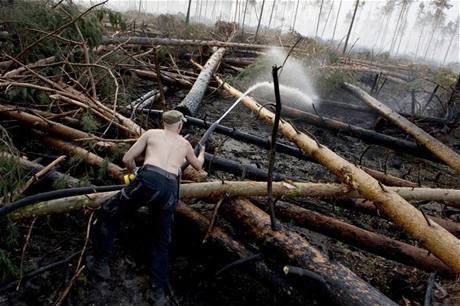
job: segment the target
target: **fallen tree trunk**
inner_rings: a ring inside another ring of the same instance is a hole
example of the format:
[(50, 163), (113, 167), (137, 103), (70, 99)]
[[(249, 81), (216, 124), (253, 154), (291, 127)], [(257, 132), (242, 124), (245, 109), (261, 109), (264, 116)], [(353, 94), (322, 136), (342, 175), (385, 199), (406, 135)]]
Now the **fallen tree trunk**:
[(197, 78), (193, 86), (190, 90), (187, 95), (182, 101), (176, 108), (178, 110), (187, 115), (195, 114), (201, 102), (214, 72), (217, 68), (225, 52), (225, 48), (220, 48), (210, 57), (204, 66), (203, 69)]
[(21, 67), (13, 70), (7, 71), (9, 72), (4, 73), (2, 77), (7, 78), (11, 78), (15, 76), (17, 76), (30, 69), (38, 68), (51, 63), (55, 61), (56, 57), (52, 56), (47, 58), (41, 59), (39, 60), (34, 63), (30, 64), (25, 67)]
[(348, 103), (341, 102), (337, 101), (321, 99), (320, 102), (320, 107), (325, 107), (326, 109), (337, 108), (347, 109), (360, 112), (370, 113), (374, 114), (375, 112), (373, 109), (365, 106)]
[(64, 138), (75, 140), (81, 139), (85, 139), (90, 143), (96, 144), (101, 147), (113, 149), (114, 145), (113, 143), (101, 141), (98, 141), (98, 137), (89, 133), (83, 132), (77, 129), (71, 128), (66, 125), (36, 116), (20, 110), (12, 106), (0, 105), (0, 114), (5, 116), (19, 121), (22, 123), (34, 128), (40, 129), (44, 132), (50, 132), (61, 136)]
[(426, 159), (438, 161), (436, 157), (423, 147), (413, 142), (401, 139), (356, 126), (322, 116), (321, 117), (289, 107), (283, 105), (283, 114), (291, 118), (299, 119), (306, 123), (322, 128), (335, 131), (342, 134), (357, 138), (367, 143), (380, 145), (396, 151), (406, 153), (418, 157)]
[[(257, 168), (253, 166), (241, 164), (242, 163), (218, 157), (209, 153), (205, 153), (205, 160), (204, 167), (206, 171), (210, 171), (217, 170), (233, 174), (245, 180), (245, 178), (255, 180), (266, 181), (268, 176), (267, 175), (267, 170)], [(288, 179), (293, 180), (299, 180), (299, 177), (285, 175), (278, 173), (273, 173), (273, 179), (276, 181), (280, 181)]]
[(289, 230), (280, 223), (279, 230), (275, 231), (271, 231), (269, 215), (264, 212), (246, 200), (237, 199), (223, 205), (226, 215), (243, 227), (250, 237), (254, 239), (259, 243), (262, 253), (268, 257), (304, 268), (316, 273), (324, 279), (328, 292), (336, 303), (340, 305), (396, 305), (396, 304), (370, 285), (365, 282), (348, 269), (341, 264), (332, 262), (318, 250), (298, 234)]
[[(198, 199), (202, 198), (215, 199), (219, 199), (223, 196), (230, 197), (240, 197), (263, 196), (267, 196), (266, 182), (242, 181), (218, 181), (214, 182), (182, 184), (180, 188), (180, 199)], [(362, 196), (358, 192), (350, 189), (347, 185), (339, 184), (299, 183), (273, 182), (273, 196), (294, 199), (301, 199), (307, 197), (327, 199), (348, 199)], [(109, 193), (104, 192), (72, 197), (68, 197), (66, 201), (54, 200), (38, 203), (30, 207), (30, 212), (34, 211), (37, 215), (45, 213), (52, 214), (66, 212), (82, 208), (86, 206), (96, 208), (99, 204)], [(433, 193), (429, 194), (422, 191), (430, 188), (413, 188), (385, 187), (390, 192), (397, 192), (403, 197), (410, 198), (413, 200), (424, 200), (424, 196), (433, 197), (452, 201), (451, 205), (460, 207), (460, 190), (436, 189), (431, 189)], [(18, 210), (12, 214), (17, 214), (17, 218), (26, 218), (32, 216), (28, 213)], [(426, 220), (417, 220), (426, 224)]]
[[(346, 209), (353, 210), (365, 213), (369, 215), (386, 218), (389, 218), (379, 211), (373, 202), (361, 199), (344, 199), (342, 200), (334, 201), (334, 205), (336, 205)], [(454, 235), (460, 239), (460, 223), (453, 221), (430, 215), (426, 215), (429, 219), (434, 221)]]
[[(262, 261), (258, 261), (248, 266), (247, 270), (257, 277), (256, 278), (280, 294), (285, 297), (291, 296), (295, 290), (294, 287), (277, 273), (272, 270)], [(248, 250), (240, 243), (232, 238), (222, 229), (220, 227), (214, 226), (212, 231), (209, 235), (207, 240), (229, 253), (238, 258), (246, 258), (254, 254)], [(202, 215), (191, 208), (184, 204), (179, 204), (176, 210), (176, 217), (184, 219), (189, 222), (191, 222), (197, 227), (204, 237), (208, 230), (210, 221)]]
[[(162, 72), (160, 72), (161, 79), (166, 82), (177, 85), (179, 85), (186, 88), (191, 88), (193, 85), (193, 83), (186, 79), (181, 78), (179, 75), (173, 77), (173, 76), (168, 73)], [(156, 80), (157, 76), (156, 72), (148, 70), (136, 69), (130, 69), (130, 71), (132, 71), (138, 75), (139, 77), (146, 78), (150, 80)]]
[[(68, 188), (77, 187), (79, 186), (79, 180), (71, 176), (62, 173), (55, 170), (50, 171), (52, 172), (47, 173), (44, 177), (49, 179), (54, 182), (65, 182), (65, 186)], [(38, 172), (44, 169), (45, 167), (39, 164), (28, 160), (22, 157), (16, 159), (19, 164), (22, 168), (28, 172)], [(8, 153), (4, 152), (0, 152), (0, 158), (15, 158), (14, 156)]]
[(229, 42), (217, 41), (195, 40), (186, 39), (166, 38), (152, 38), (144, 37), (122, 36), (117, 36), (113, 37), (103, 36), (102, 39), (102, 45), (115, 44), (119, 44), (124, 43), (129, 40), (129, 43), (133, 45), (142, 45), (150, 47), (153, 45), (159, 45), (182, 46), (188, 45), (193, 46), (205, 46), (212, 47), (246, 49), (264, 49), (281, 48), (279, 49), (289, 48), (289, 46), (285, 46), (284, 48), (271, 46), (272, 45), (264, 45), (252, 44)]
[[(413, 237), (419, 241), (429, 250), (460, 275), (460, 241), (456, 237), (434, 222), (427, 223), (422, 213), (393, 191), (382, 185), (376, 180), (366, 173), (305, 134), (301, 133), (290, 124), (286, 122), (280, 122), (280, 131), (306, 153), (323, 165), (340, 178), (348, 185), (359, 192), (365, 198), (374, 201), (379, 207), (383, 211), (389, 216), (394, 223), (398, 225)], [(258, 115), (258, 117), (270, 124), (274, 122), (274, 114), (255, 101), (248, 97), (244, 97), (241, 101), (245, 106)], [(220, 79), (216, 77), (218, 81), (227, 92), (236, 97), (241, 97), (242, 93)]]
[(103, 113), (106, 117), (115, 119), (109, 122), (110, 123), (116, 119), (122, 125), (128, 130), (130, 131), (131, 135), (140, 136), (144, 131), (144, 129), (136, 123), (117, 112), (116, 109), (117, 105), (114, 106), (114, 109), (109, 108), (99, 101), (94, 99), (90, 96), (86, 96), (82, 93), (69, 86), (63, 84), (64, 89), (75, 96), (81, 101), (86, 103), (93, 108), (95, 108), (99, 112)]
[[(232, 137), (231, 138), (255, 145), (268, 150), (270, 149), (270, 144), (268, 139), (257, 136), (239, 131), (233, 128), (230, 128), (219, 124), (214, 131), (221, 134)], [(360, 167), (365, 171), (372, 176), (380, 181), (384, 184), (392, 186), (409, 187), (417, 187), (417, 184), (413, 182), (399, 178), (398, 177), (365, 167)], [(312, 158), (303, 153), (299, 148), (287, 145), (281, 143), (277, 143), (276, 148), (277, 152), (283, 153), (306, 161), (315, 162)], [(203, 120), (189, 116), (186, 116), (187, 120), (186, 124), (202, 128), (208, 128), (210, 125)], [(162, 114), (162, 111), (154, 110), (144, 110), (142, 111), (159, 116)], [(265, 174), (262, 176), (258, 176), (257, 180), (262, 177), (266, 178)], [(255, 179), (249, 176), (247, 176), (248, 178)]]
[(427, 148), (436, 156), (452, 168), (458, 173), (460, 173), (460, 155), (452, 149), (442, 143), (405, 118), (395, 112), (391, 109), (374, 98), (358, 87), (347, 83), (344, 83), (345, 88), (354, 94), (371, 107), (375, 109), (383, 116), (401, 128), (405, 132), (413, 137)]
[(99, 167), (103, 167), (107, 169), (107, 174), (112, 178), (121, 181), (124, 173), (121, 167), (110, 162), (93, 153), (90, 152), (80, 147), (58, 139), (46, 136), (40, 135), (39, 138), (43, 143), (50, 145), (69, 156), (77, 155), (78, 156), (89, 165)]
[[(277, 216), (287, 221), (294, 221), (297, 226), (303, 227), (354, 246), (379, 256), (421, 269), (427, 271), (433, 271), (441, 274), (445, 276), (454, 276), (453, 271), (438, 259), (424, 250), (413, 246), (358, 227), (336, 219), (284, 202), (277, 201), (276, 210)], [(261, 204), (265, 209), (267, 205)]]

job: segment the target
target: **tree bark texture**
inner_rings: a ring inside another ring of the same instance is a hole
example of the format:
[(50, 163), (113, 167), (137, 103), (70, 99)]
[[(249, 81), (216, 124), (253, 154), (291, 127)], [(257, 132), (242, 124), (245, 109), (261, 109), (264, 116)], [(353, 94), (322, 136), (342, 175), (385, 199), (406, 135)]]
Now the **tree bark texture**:
[(195, 114), (203, 98), (205, 92), (211, 79), (214, 72), (217, 68), (225, 52), (225, 48), (219, 48), (208, 60), (205, 65), (203, 69), (197, 78), (193, 86), (190, 90), (187, 95), (182, 101), (176, 108), (182, 112), (187, 115), (191, 115)]

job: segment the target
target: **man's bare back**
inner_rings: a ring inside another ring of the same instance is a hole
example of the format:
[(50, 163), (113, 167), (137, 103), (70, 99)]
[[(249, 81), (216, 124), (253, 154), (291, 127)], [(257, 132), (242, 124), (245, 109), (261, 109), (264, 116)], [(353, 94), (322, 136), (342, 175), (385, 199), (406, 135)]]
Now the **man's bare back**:
[[(153, 165), (169, 172), (177, 175), (179, 169), (186, 159), (196, 170), (201, 170), (203, 162), (203, 156), (197, 158), (194, 153), (193, 149), (189, 142), (180, 135), (177, 130), (165, 128), (166, 129), (153, 129), (146, 131), (128, 151), (123, 158), (123, 162), (131, 171), (136, 167), (134, 160), (145, 152), (144, 165)], [(204, 150), (201, 154), (199, 155), (204, 155)]]

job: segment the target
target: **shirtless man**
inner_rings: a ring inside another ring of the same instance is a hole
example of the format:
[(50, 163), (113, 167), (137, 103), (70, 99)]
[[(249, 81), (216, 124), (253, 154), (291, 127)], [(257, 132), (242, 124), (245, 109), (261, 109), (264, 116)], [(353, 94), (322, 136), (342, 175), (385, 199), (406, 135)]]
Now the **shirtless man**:
[(98, 221), (92, 238), (94, 251), (94, 258), (89, 258), (87, 263), (90, 273), (97, 278), (104, 280), (110, 279), (110, 270), (108, 260), (113, 245), (114, 235), (122, 218), (144, 205), (148, 206), (153, 230), (146, 235), (151, 236), (152, 243), (151, 254), (151, 287), (150, 297), (155, 305), (164, 305), (166, 301), (164, 290), (168, 282), (168, 269), (169, 245), (171, 241), (171, 226), (174, 212), (178, 199), (180, 167), (186, 159), (196, 170), (201, 170), (204, 160), (204, 146), (201, 146), (200, 154), (197, 158), (190, 143), (179, 134), (183, 124), (186, 120), (182, 113), (174, 110), (163, 113), (164, 129), (153, 129), (146, 131), (126, 153), (122, 159), (128, 169), (134, 172), (136, 168), (135, 159), (145, 152), (144, 166), (138, 171), (135, 179), (101, 207), (99, 211)]

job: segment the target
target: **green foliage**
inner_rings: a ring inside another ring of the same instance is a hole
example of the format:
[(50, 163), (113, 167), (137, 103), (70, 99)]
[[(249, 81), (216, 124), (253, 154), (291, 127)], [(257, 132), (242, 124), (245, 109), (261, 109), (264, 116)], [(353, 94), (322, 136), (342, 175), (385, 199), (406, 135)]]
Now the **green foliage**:
[(82, 116), (81, 121), (81, 125), (83, 130), (87, 132), (92, 132), (98, 130), (100, 127), (100, 125), (98, 121), (94, 117), (91, 112), (87, 112)]
[(344, 82), (352, 83), (355, 79), (348, 72), (340, 70), (332, 69), (322, 71), (316, 78), (316, 88), (321, 96), (325, 98), (331, 97), (333, 94), (339, 90)]
[(58, 190), (68, 188), (69, 185), (69, 181), (68, 176), (65, 176), (61, 178), (52, 182), (52, 188), (56, 190)]
[(97, 170), (97, 179), (99, 180), (103, 180), (107, 178), (108, 176), (108, 165), (110, 161), (106, 158), (105, 158), (100, 166)]
[[(22, 168), (19, 163), (19, 156), (14, 155), (11, 157), (4, 157), (0, 158), (0, 198), (4, 197), (15, 190), (20, 186), (24, 184), (26, 179), (26, 174)], [(4, 143), (0, 143), (0, 151), (8, 151), (10, 146)]]
[[(17, 0), (12, 5), (2, 6), (0, 13), (0, 22), (4, 24), (5, 30), (12, 34), (13, 39), (9, 40), (3, 47), (7, 53), (16, 54), (20, 52), (26, 47), (35, 42), (45, 34), (39, 33), (33, 30), (38, 30), (46, 32), (52, 32), (81, 14), (80, 10), (76, 5), (71, 2), (64, 2), (53, 9), (54, 3), (51, 1), (33, 1)], [(96, 47), (100, 42), (102, 38), (102, 25), (96, 16), (96, 12), (91, 12), (84, 17), (79, 19), (75, 24), (69, 26), (58, 34), (65, 38), (81, 42), (81, 38), (77, 30), (77, 25), (80, 29), (83, 36), (89, 47)], [(33, 61), (54, 55), (67, 54), (74, 46), (66, 44), (58, 39), (50, 37), (40, 43), (27, 52), (26, 56), (29, 61)]]
[(17, 268), (14, 264), (10, 259), (12, 251), (20, 245), (18, 241), (19, 235), (16, 228), (10, 221), (8, 218), (1, 218), (0, 221), (0, 283), (8, 281), (14, 278), (17, 274)]
[(248, 66), (241, 72), (236, 76), (229, 79), (227, 82), (232, 85), (240, 88), (244, 88), (251, 84), (256, 82), (257, 76), (264, 75), (267, 70), (267, 67), (271, 67), (271, 63), (267, 60), (263, 59), (258, 59), (255, 63)]
[(448, 89), (451, 85), (452, 87), (456, 81), (456, 75), (452, 73), (453, 72), (447, 69), (445, 69), (441, 68), (436, 70), (433, 76), (433, 80), (435, 83), (440, 85)]
[(5, 282), (10, 281), (15, 278), (16, 278), (17, 272), (17, 268), (10, 259), (8, 255), (10, 254), (5, 250), (1, 248), (0, 249), (0, 283), (4, 283)]
[(126, 151), (130, 148), (130, 145), (127, 143), (119, 143), (115, 145), (112, 152), (112, 156), (113, 160), (121, 160)]

